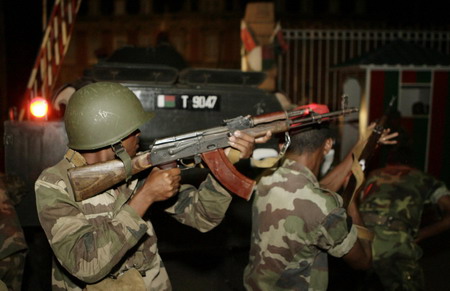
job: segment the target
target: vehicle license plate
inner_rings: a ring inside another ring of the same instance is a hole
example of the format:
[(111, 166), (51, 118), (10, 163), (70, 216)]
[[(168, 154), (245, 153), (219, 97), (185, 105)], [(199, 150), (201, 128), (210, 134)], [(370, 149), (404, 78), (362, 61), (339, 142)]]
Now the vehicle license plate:
[(159, 109), (173, 109), (196, 110), (205, 110), (220, 111), (220, 96), (216, 95), (191, 95), (187, 94), (167, 95), (161, 94), (157, 96), (157, 100), (156, 107)]

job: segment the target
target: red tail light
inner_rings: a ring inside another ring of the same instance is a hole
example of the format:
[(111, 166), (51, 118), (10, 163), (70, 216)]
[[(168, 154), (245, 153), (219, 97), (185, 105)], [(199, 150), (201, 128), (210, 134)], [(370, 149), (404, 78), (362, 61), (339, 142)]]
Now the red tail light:
[(48, 112), (48, 103), (45, 99), (40, 97), (35, 97), (37, 98), (32, 99), (30, 105), (30, 111), (33, 116), (38, 118), (42, 118), (46, 116)]

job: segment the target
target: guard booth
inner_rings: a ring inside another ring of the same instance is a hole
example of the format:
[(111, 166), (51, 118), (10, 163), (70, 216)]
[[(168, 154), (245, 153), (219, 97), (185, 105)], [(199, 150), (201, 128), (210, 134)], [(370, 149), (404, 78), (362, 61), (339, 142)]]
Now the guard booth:
[[(353, 105), (360, 107), (359, 124), (357, 131), (362, 132), (368, 124), (380, 118), (386, 110), (393, 97), (395, 98), (394, 107), (400, 113), (398, 129), (402, 135), (401, 139), (408, 139), (414, 153), (415, 165), (419, 168), (435, 176), (450, 185), (450, 155), (448, 151), (450, 145), (450, 56), (401, 40), (395, 40), (378, 49), (334, 67), (338, 71), (344, 91), (350, 95), (360, 96)], [(344, 134), (355, 131), (355, 127), (346, 127)]]

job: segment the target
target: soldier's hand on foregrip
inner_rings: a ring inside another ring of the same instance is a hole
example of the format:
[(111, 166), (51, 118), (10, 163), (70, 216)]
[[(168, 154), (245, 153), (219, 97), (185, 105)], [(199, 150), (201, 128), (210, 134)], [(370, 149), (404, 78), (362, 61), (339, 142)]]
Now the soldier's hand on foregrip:
[[(379, 138), (378, 141), (379, 144), (388, 145), (396, 144), (397, 142), (398, 141), (394, 139), (399, 135), (397, 131), (392, 133), (390, 128), (387, 128), (383, 129)], [(370, 135), (374, 129), (377, 124), (373, 122), (367, 127), (367, 131), (368, 135), (365, 139), (367, 139), (371, 136)]]
[(260, 144), (265, 143), (272, 137), (272, 133), (271, 131), (267, 131), (265, 135), (261, 137), (259, 137), (255, 139), (255, 143)]
[[(265, 136), (257, 138), (255, 138), (241, 131), (235, 131), (233, 135), (229, 139), (229, 144), (234, 148), (240, 151), (240, 158), (245, 159), (250, 158), (253, 152), (256, 143), (264, 143), (269, 140), (271, 136), (271, 131), (267, 132)], [(228, 149), (227, 148), (225, 154), (227, 154)]]
[(255, 147), (255, 138), (240, 131), (236, 131), (229, 139), (229, 144), (240, 152), (239, 158), (244, 159), (249, 158), (252, 154)]
[(399, 135), (398, 132), (391, 133), (390, 127), (386, 129), (384, 129), (378, 141), (378, 143), (385, 145), (390, 145), (397, 144), (397, 140), (394, 140), (394, 137), (395, 138)]

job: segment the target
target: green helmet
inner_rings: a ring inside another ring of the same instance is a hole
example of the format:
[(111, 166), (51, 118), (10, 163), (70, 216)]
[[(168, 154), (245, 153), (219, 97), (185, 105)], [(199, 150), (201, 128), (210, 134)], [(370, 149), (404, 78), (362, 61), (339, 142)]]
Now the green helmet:
[(153, 113), (145, 112), (140, 102), (134, 93), (126, 87), (118, 83), (106, 82), (96, 82), (83, 87), (75, 92), (70, 99), (65, 114), (65, 126), (69, 142), (67, 147), (77, 150), (93, 150), (116, 144), (133, 132), (146, 122), (153, 117)]

